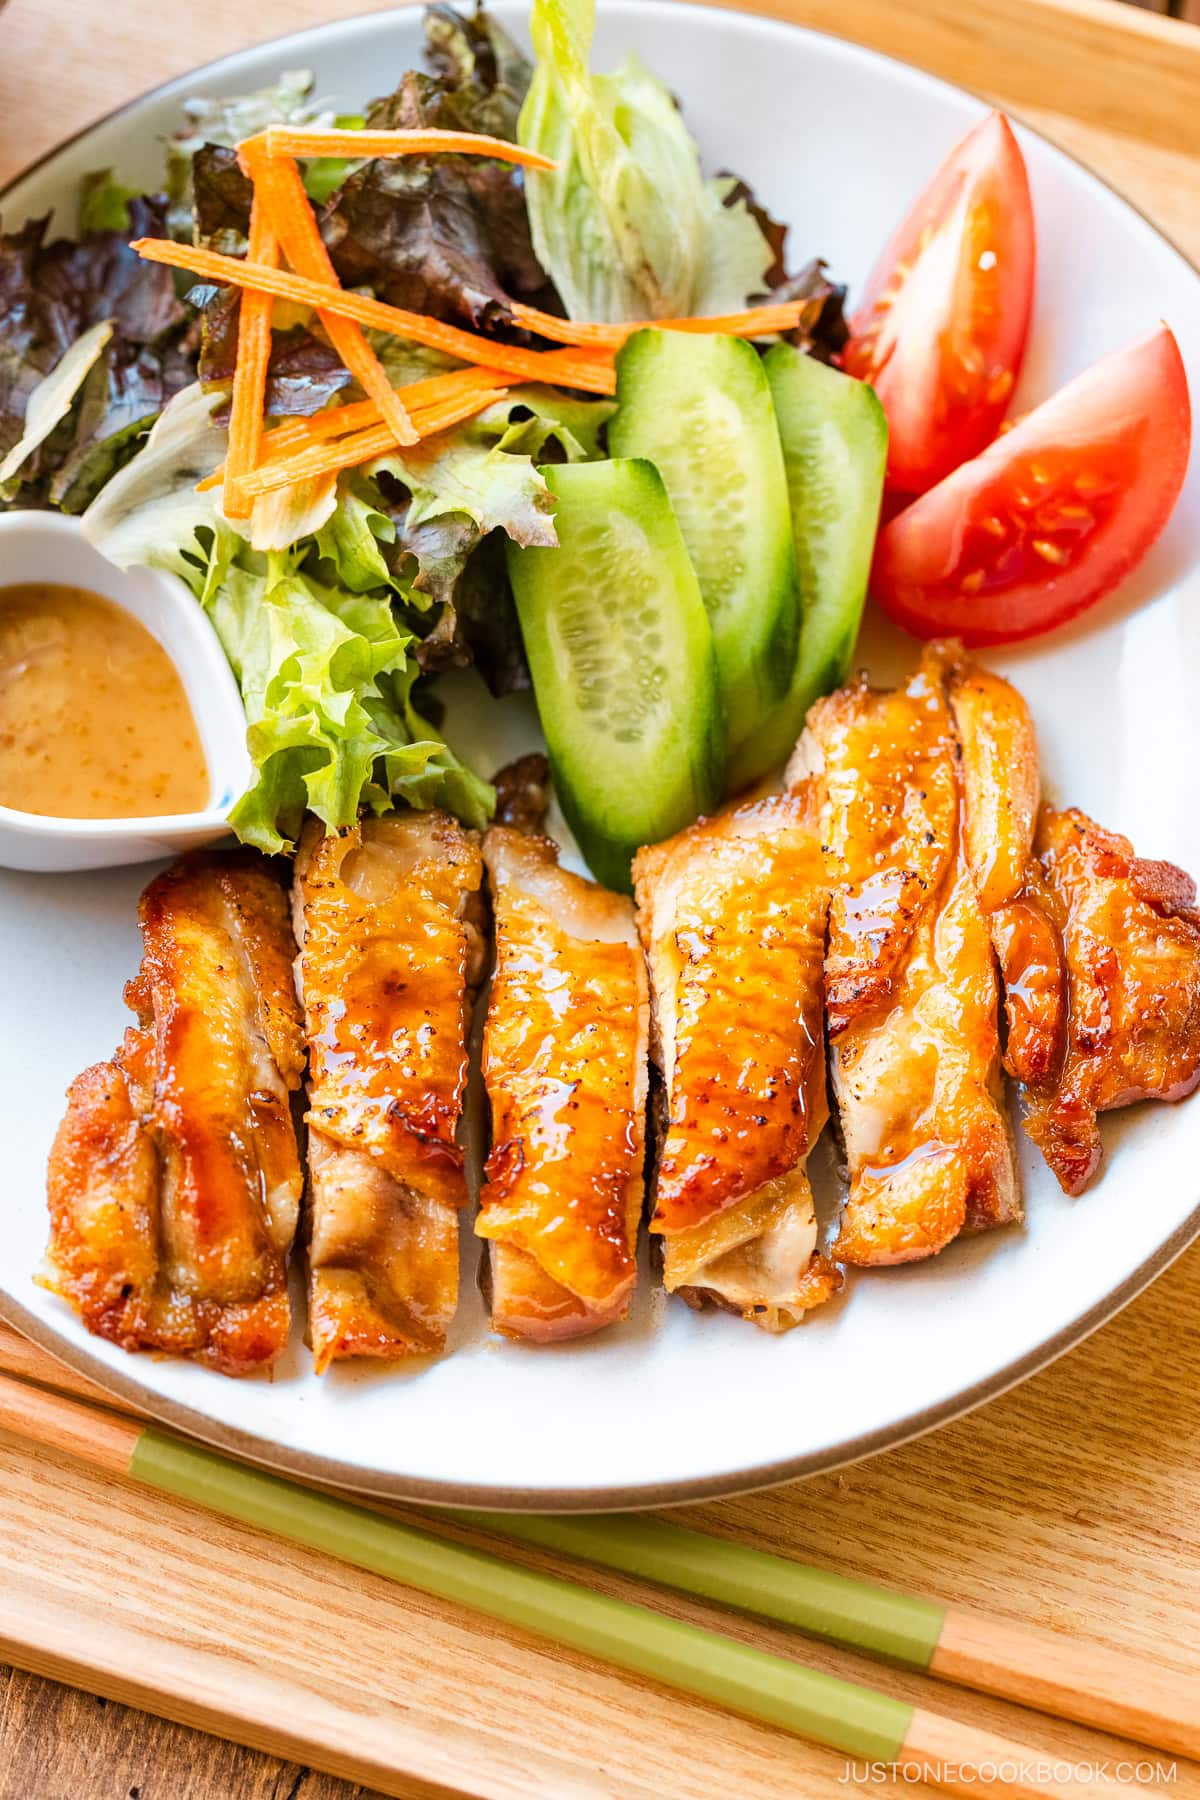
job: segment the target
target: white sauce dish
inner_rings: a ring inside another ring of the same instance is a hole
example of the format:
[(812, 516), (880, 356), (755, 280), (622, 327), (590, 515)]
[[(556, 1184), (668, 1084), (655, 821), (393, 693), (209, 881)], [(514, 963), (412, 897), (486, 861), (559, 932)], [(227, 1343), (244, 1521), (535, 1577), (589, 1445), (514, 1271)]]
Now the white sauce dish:
[(236, 682), (212, 627), (187, 587), (172, 574), (141, 568), (120, 571), (84, 538), (77, 518), (32, 511), (0, 514), (0, 588), (36, 582), (92, 591), (124, 610), (159, 642), (178, 673), (195, 722), (208, 772), (208, 800), (204, 810), (181, 815), (74, 819), (27, 812), (0, 805), (0, 866), (26, 871), (61, 872), (146, 862), (218, 840), (228, 833), (228, 814), (249, 783), (250, 767), (245, 744), (245, 718)]

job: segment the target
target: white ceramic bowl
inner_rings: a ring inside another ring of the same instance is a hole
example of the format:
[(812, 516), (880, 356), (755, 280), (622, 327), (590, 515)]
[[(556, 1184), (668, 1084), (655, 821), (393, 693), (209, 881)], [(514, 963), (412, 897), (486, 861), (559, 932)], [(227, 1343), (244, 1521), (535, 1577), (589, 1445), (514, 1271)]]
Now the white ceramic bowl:
[(36, 581), (83, 588), (102, 595), (129, 613), (159, 641), (176, 667), (196, 721), (210, 777), (209, 802), (203, 811), (182, 815), (111, 819), (69, 819), (32, 814), (0, 805), (0, 866), (26, 871), (59, 872), (145, 862), (214, 841), (226, 834), (228, 813), (249, 782), (249, 763), (245, 745), (245, 719), (236, 682), (212, 627), (186, 585), (171, 574), (145, 569), (119, 570), (84, 538), (77, 519), (49, 513), (16, 512), (0, 516), (0, 587)]

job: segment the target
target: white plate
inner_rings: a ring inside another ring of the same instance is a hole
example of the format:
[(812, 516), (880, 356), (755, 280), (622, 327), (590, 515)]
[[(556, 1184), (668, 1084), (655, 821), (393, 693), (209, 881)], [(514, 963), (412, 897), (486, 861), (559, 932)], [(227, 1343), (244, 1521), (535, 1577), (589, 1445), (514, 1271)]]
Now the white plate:
[[(531, 1350), (490, 1339), (473, 1279), (474, 1239), (452, 1355), (397, 1372), (342, 1369), (318, 1382), (298, 1341), (273, 1381), (232, 1382), (187, 1363), (131, 1358), (87, 1336), (66, 1308), (30, 1283), (44, 1240), (43, 1166), (67, 1082), (85, 1064), (112, 1052), (125, 1022), (120, 989), (139, 959), (134, 910), (145, 869), (70, 877), (0, 876), (0, 1070), (5, 1212), (0, 1304), (10, 1318), (92, 1376), (193, 1432), (276, 1465), (373, 1491), (467, 1504), (538, 1508), (658, 1504), (777, 1481), (839, 1463), (923, 1430), (1013, 1383), (1090, 1331), (1142, 1288), (1200, 1230), (1200, 1103), (1135, 1109), (1107, 1126), (1105, 1171), (1085, 1200), (1068, 1201), (1025, 1146), (1028, 1227), (953, 1247), (933, 1263), (855, 1277), (845, 1297), (781, 1340), (722, 1315), (697, 1316), (644, 1286), (629, 1324), (574, 1347)], [(793, 259), (819, 254), (856, 289), (896, 219), (954, 141), (982, 114), (980, 102), (898, 64), (816, 34), (704, 8), (616, 0), (601, 8), (598, 67), (635, 46), (680, 96), (709, 166), (738, 169), (791, 227)], [(1167, 534), (1123, 594), (1083, 627), (995, 663), (1016, 677), (1036, 716), (1049, 789), (1132, 836), (1141, 851), (1200, 871), (1200, 812), (1185, 774), (1200, 754), (1200, 567), (1200, 472), (1195, 471)], [(1200, 280), (1173, 248), (1102, 184), (1035, 135), (1023, 132), (1039, 225), (1039, 288), (1032, 345), (1015, 408), (1020, 412), (1101, 355), (1167, 318), (1176, 331), (1200, 396)], [(114, 163), (125, 178), (156, 180), (162, 140), (188, 93), (255, 88), (286, 67), (313, 66), (321, 90), (355, 104), (387, 87), (419, 57), (420, 21), (416, 9), (323, 27), (227, 60), (163, 89), (73, 142), (10, 190), (2, 205), (9, 223), (69, 199), (82, 172)], [(519, 702), (493, 707), (467, 680), (451, 717), (486, 763), (527, 738), (531, 715)], [(866, 652), (877, 672), (899, 667), (895, 645), (872, 627)], [(501, 4), (498, 13), (519, 29), (523, 9)]]

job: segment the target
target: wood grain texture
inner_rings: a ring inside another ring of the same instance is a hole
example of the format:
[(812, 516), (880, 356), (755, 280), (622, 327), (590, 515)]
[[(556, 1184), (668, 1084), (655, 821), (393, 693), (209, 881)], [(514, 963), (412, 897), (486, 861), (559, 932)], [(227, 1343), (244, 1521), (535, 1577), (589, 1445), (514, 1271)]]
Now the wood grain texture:
[[(365, 1780), (401, 1800), (450, 1800), (465, 1790), (486, 1800), (523, 1800), (527, 1790), (524, 1761), (500, 1740), (433, 1716), (417, 1718), (403, 1699), (362, 1694), (323, 1671), (320, 1682), (288, 1664), (286, 1645), (270, 1664), (265, 1657), (199, 1655), (169, 1632), (137, 1633), (113, 1618), (92, 1622), (86, 1653), (81, 1650), (79, 1612), (30, 1593), (15, 1578), (6, 1591), (0, 1653), (16, 1644), (22, 1663), (76, 1685), (93, 1682), (106, 1697), (153, 1709), (167, 1719), (206, 1729), (302, 1762), (315, 1753), (326, 1771), (354, 1782)], [(611, 1790), (564, 1766), (551, 1754), (545, 1761), (543, 1777), (564, 1800), (607, 1800)], [(103, 1654), (104, 1667), (96, 1683), (96, 1652)], [(208, 1791), (224, 1800), (223, 1790), (215, 1786)]]
[(293, 1763), (286, 1763), (22, 1671), (0, 1673), (0, 1800), (213, 1800), (214, 1795), (236, 1800), (380, 1800), (378, 1793)]
[(1043, 1769), (1030, 1757), (1028, 1748), (989, 1732), (947, 1721), (945, 1717), (917, 1707), (905, 1740), (903, 1761), (921, 1770), (944, 1791), (972, 1800), (1103, 1800), (1120, 1794), (1131, 1798), (1137, 1791), (1133, 1783), (1066, 1769), (1061, 1777), (1052, 1764)]
[[(1018, 1702), (1022, 1706), (1097, 1727), (1137, 1742), (1200, 1760), (1200, 1667), (1187, 1674), (1110, 1647), (954, 1606), (947, 1611), (928, 1669), (943, 1681)], [(0, 1424), (8, 1423), (23, 1441), (64, 1448), (92, 1463), (95, 1430), (108, 1431), (124, 1454), (112, 1465), (119, 1473), (131, 1434), (127, 1429), (113, 1432), (103, 1416), (114, 1404), (94, 1383), (0, 1322)], [(482, 1530), (471, 1535), (434, 1511), (425, 1514), (434, 1529), (457, 1540), (485, 1542)], [(926, 1733), (945, 1732), (947, 1719), (923, 1715), (920, 1725)], [(142, 1410), (120, 1401), (117, 1410), (131, 1419), (149, 1419)], [(403, 1520), (416, 1509), (382, 1507)], [(18, 1384), (3, 1378), (13, 1374), (21, 1378)], [(512, 1546), (498, 1539), (507, 1554)], [(89, 1418), (93, 1431), (81, 1428)], [(80, 1402), (89, 1410), (81, 1417)]]
[[(1192, 159), (1200, 154), (1200, 29), (1104, 0), (909, 0), (729, 0), (737, 5), (845, 36), (928, 69), (1005, 105), (1083, 160), (1160, 224), (1195, 260), (1200, 261), (1200, 217)], [(251, 11), (239, 0), (207, 0), (202, 8), (177, 0), (118, 0), (103, 8), (88, 0), (11, 0), (0, 16), (0, 185), (63, 138), (144, 90), (229, 51), (326, 20), (390, 8), (386, 0), (263, 0)]]
[[(0, 1440), (0, 1656), (110, 1698), (109, 1707), (18, 1674), (0, 1688), (0, 1800), (148, 1800), (365, 1800), (363, 1788), (302, 1770), (306, 1759), (393, 1795), (502, 1794), (525, 1800), (701, 1800), (752, 1793), (759, 1800), (830, 1800), (847, 1792), (843, 1759), (473, 1619), (466, 1613), (50, 1456)], [(1046, 1629), (1066, 1645), (1085, 1635), (1180, 1673), (1200, 1669), (1200, 1246), (1121, 1317), (1057, 1366), (972, 1417), (860, 1466), (769, 1493), (681, 1511), (694, 1527)], [(756, 7), (871, 44), (995, 98), (1098, 171), (1200, 262), (1200, 32), (1102, 0), (751, 0)], [(180, 0), (12, 0), (0, 13), (0, 184), (63, 137), (152, 85), (243, 45), (323, 20), (387, 7), (381, 0), (211, 0), (200, 8)], [(660, 1608), (954, 1714), (968, 1724), (1073, 1760), (1129, 1755), (1119, 1740), (922, 1679), (664, 1594)], [(125, 1701), (299, 1758), (286, 1764), (126, 1712)], [(415, 1775), (372, 1774), (372, 1761), (404, 1743)], [(1180, 1761), (1168, 1792), (1200, 1800), (1200, 1768)], [(645, 1600), (636, 1583), (591, 1573), (596, 1588)], [(528, 1563), (577, 1573), (549, 1556), (521, 1551)], [(885, 1790), (921, 1795), (924, 1787), (898, 1781)]]
[(1039, 1710), (1069, 1715), (1144, 1743), (1200, 1759), (1200, 1670), (1186, 1676), (1154, 1664), (1114, 1654), (1112, 1650), (955, 1609), (948, 1613), (929, 1668), (941, 1677), (1009, 1698)]
[(74, 1454), (111, 1473), (125, 1473), (141, 1428), (129, 1421), (95, 1409), (63, 1404), (60, 1397), (33, 1387), (14, 1384), (0, 1384), (0, 1429), (10, 1430), (40, 1443)]
[[(521, 1800), (641, 1800), (751, 1793), (763, 1800), (828, 1800), (845, 1791), (843, 1758), (471, 1618), (468, 1613), (84, 1469), (69, 1460), (0, 1441), (0, 1654), (115, 1697), (230, 1732), (397, 1794), (423, 1791), (369, 1767), (366, 1727), (431, 1735), (430, 1758), (450, 1734), (455, 1778), (463, 1793), (520, 1795)], [(1071, 1642), (1085, 1636), (1181, 1671), (1200, 1667), (1200, 1617), (1193, 1601), (1200, 1554), (1200, 1249), (1194, 1250), (1119, 1319), (1058, 1365), (971, 1418), (858, 1467), (764, 1494), (681, 1511), (695, 1527), (1045, 1628)], [(1074, 1762), (1129, 1756), (1121, 1741), (929, 1680), (665, 1593), (655, 1606), (830, 1671), (879, 1685), (976, 1728)], [(1200, 1800), (1200, 1767), (1179, 1760), (1171, 1793)], [(644, 1588), (591, 1570), (583, 1578), (600, 1590), (645, 1600)], [(528, 1549), (518, 1559), (578, 1576), (578, 1567)], [(332, 1750), (303, 1738), (312, 1729), (336, 1739)], [(212, 1800), (242, 1800), (217, 1788)]]
[(1200, 37), (1191, 26), (1123, 6), (1119, 0), (1011, 0), (921, 0), (908, 5), (889, 0), (707, 0), (712, 3), (795, 21), (872, 47), (979, 92), (1002, 95), (1009, 106), (1045, 106), (1104, 130), (1193, 154), (1200, 152), (1200, 121), (1194, 101), (1200, 76)]

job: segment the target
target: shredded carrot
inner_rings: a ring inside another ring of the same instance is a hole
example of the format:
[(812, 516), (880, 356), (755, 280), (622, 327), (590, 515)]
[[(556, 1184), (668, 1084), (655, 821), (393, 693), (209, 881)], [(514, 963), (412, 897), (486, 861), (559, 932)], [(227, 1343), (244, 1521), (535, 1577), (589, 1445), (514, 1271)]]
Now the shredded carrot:
[[(239, 312), (236, 361), (233, 379), (226, 480), (223, 506), (228, 518), (249, 518), (253, 505), (242, 487), (243, 478), (255, 469), (259, 459), (272, 338), (272, 298), (252, 291), (242, 294)], [(254, 261), (277, 265), (278, 245), (265, 208), (256, 195), (252, 204), (247, 255)]]
[[(284, 255), (297, 273), (320, 283), (329, 290), (341, 290), (294, 160), (267, 156), (262, 137), (245, 140), (239, 147), (239, 159), (271, 221)], [(415, 441), (409, 415), (358, 325), (319, 306), (321, 320), (342, 361), (377, 404), (400, 444)]]
[[(295, 455), (264, 464), (246, 479), (246, 489), (257, 496), (332, 472), (350, 468), (383, 456), (396, 447), (390, 425), (382, 423), (336, 440), (331, 444), (317, 443)], [(422, 439), (432, 436), (476, 414), (506, 395), (507, 388), (498, 387), (472, 392), (413, 413), (413, 423)]]
[(561, 344), (581, 348), (619, 349), (629, 336), (644, 328), (748, 337), (771, 334), (794, 329), (809, 302), (804, 299), (766, 304), (736, 313), (707, 317), (692, 317), (607, 324), (564, 320), (519, 303), (513, 303), (513, 313), (518, 322), (539, 335)]
[(550, 158), (506, 140), (484, 134), (439, 129), (378, 131), (273, 125), (265, 128), (266, 150), (271, 157), (329, 157), (370, 158), (443, 153), (472, 154), (549, 172), (559, 166)]
[(422, 440), (441, 432), (464, 420), (480, 413), (507, 396), (509, 389), (501, 376), (493, 386), (454, 398), (443, 400), (418, 410), (417, 420)]
[[(144, 259), (187, 270), (216, 282), (267, 293), (318, 309), (325, 318), (348, 319), (441, 351), (467, 362), (478, 362), (528, 382), (546, 382), (599, 394), (615, 392), (615, 376), (610, 348), (585, 348), (576, 352), (534, 351), (503, 344), (419, 314), (411, 313), (363, 295), (332, 288), (315, 279), (162, 239), (144, 237), (130, 245)], [(280, 234), (286, 255), (288, 245)]]
[[(292, 418), (262, 435), (260, 461), (268, 461), (287, 453), (381, 423), (379, 410), (372, 398), (325, 409), (313, 416)], [(409, 413), (474, 390), (485, 390), (503, 384), (503, 376), (494, 369), (467, 368), (420, 380), (401, 389)], [(218, 487), (229, 478), (227, 461), (197, 485), (196, 492), (204, 492)]]

